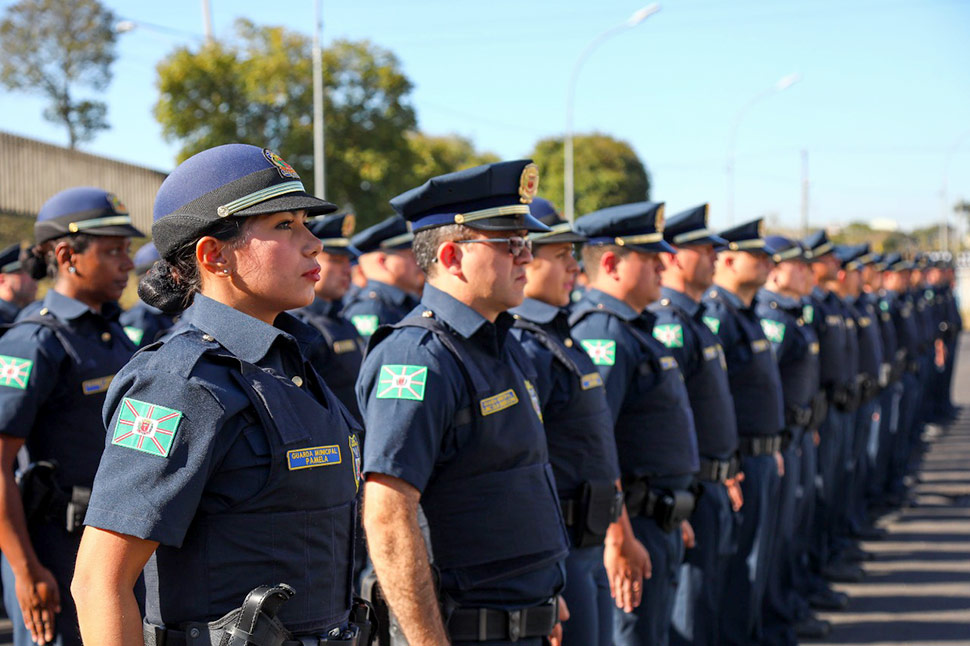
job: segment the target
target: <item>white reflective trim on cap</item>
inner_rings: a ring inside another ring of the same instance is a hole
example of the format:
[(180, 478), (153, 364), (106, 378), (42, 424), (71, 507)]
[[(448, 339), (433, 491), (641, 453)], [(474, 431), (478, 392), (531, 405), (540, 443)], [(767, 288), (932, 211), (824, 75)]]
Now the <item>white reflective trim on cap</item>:
[(320, 239), (323, 246), (336, 247), (346, 247), (350, 246), (350, 241), (348, 238), (344, 238), (328, 238)]
[(73, 233), (83, 230), (105, 226), (130, 225), (131, 221), (129, 215), (118, 215), (72, 222), (68, 226), (68, 230)]
[(731, 242), (727, 245), (730, 250), (736, 250), (757, 249), (765, 247), (765, 240), (758, 238), (756, 239), (751, 239), (738, 242)]
[(511, 215), (526, 215), (530, 213), (529, 205), (525, 204), (496, 207), (471, 212), (467, 213), (454, 215), (454, 222), (459, 224), (496, 217)]
[(620, 246), (624, 246), (628, 244), (633, 245), (660, 242), (663, 238), (663, 232), (658, 232), (656, 233), (644, 234), (640, 235), (616, 237), (615, 240), (616, 245)]
[(408, 232), (386, 239), (379, 244), (379, 248), (390, 248), (406, 242), (412, 241), (415, 235), (411, 232)]
[(803, 257), (803, 250), (799, 247), (794, 247), (774, 254), (772, 258), (775, 262), (780, 262)]
[(813, 258), (817, 258), (821, 256), (830, 251), (833, 247), (832, 242), (827, 242), (814, 249), (810, 250), (811, 256), (809, 256)]
[(20, 260), (18, 260), (7, 264), (0, 267), (0, 273), (12, 273), (21, 270), (22, 264)]
[(543, 232), (533, 233), (529, 235), (529, 238), (535, 241), (559, 234), (566, 233), (572, 233), (574, 232), (568, 222), (562, 223), (550, 227), (551, 230), (547, 232)]
[(218, 217), (227, 217), (235, 213), (272, 198), (282, 195), (297, 192), (306, 192), (301, 181), (290, 181), (265, 188), (218, 207), (217, 211)]
[(716, 235), (716, 233), (709, 229), (706, 228), (702, 229), (691, 231), (674, 236), (673, 239), (674, 244), (680, 244), (705, 237)]

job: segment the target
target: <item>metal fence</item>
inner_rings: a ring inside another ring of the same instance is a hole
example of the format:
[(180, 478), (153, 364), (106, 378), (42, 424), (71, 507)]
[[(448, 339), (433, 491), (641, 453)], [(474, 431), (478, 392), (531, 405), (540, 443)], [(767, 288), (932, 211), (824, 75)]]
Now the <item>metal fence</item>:
[(59, 191), (76, 186), (95, 186), (116, 194), (128, 208), (135, 226), (145, 232), (151, 229), (153, 200), (159, 187), (166, 176), (164, 172), (77, 151), (6, 133), (0, 131), (0, 213), (35, 216), (46, 200)]

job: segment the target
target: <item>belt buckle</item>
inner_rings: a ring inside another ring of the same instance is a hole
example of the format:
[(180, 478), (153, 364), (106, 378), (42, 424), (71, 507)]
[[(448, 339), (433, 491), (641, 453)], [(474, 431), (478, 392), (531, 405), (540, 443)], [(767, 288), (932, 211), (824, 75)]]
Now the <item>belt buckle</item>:
[(508, 611), (508, 632), (510, 641), (517, 642), (521, 636), (522, 626), (522, 616), (523, 610), (520, 609)]
[(717, 478), (715, 479), (719, 482), (724, 482), (728, 478), (731, 466), (729, 461), (718, 461)]

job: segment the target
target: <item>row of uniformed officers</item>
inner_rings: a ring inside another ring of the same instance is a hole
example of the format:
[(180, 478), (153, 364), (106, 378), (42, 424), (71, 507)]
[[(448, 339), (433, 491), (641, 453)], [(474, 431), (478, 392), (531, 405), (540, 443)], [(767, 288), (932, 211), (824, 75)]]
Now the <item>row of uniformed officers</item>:
[[(129, 259), (129, 238), (140, 236), (119, 199), (99, 189), (68, 189), (49, 200), (37, 217), (35, 246), (26, 255), (11, 247), (0, 259), (0, 297), (21, 308), (33, 299), (34, 277), (55, 279), (44, 300), (25, 307), (0, 338), (0, 532), (5, 600), (18, 643), (191, 645), (365, 644), (373, 638), (414, 646), (479, 643), (536, 645), (783, 644), (828, 632), (812, 608), (837, 609), (848, 602), (827, 581), (860, 578), (858, 538), (876, 538), (871, 512), (904, 502), (908, 475), (919, 456), (923, 423), (953, 418), (949, 394), (959, 321), (949, 265), (872, 254), (867, 246), (833, 247), (822, 231), (802, 241), (764, 234), (759, 220), (717, 233), (708, 228), (706, 204), (663, 221), (663, 204), (646, 202), (606, 208), (566, 224), (537, 193), (538, 169), (527, 160), (492, 164), (438, 177), (390, 201), (397, 214), (349, 239), (353, 219), (306, 193), (296, 172), (272, 151), (236, 143), (211, 149), (184, 161), (163, 183), (155, 202), (152, 244)], [(122, 314), (116, 304), (134, 268), (142, 303)], [(361, 576), (378, 610), (354, 600)], [(579, 245), (586, 284), (577, 284)], [(351, 284), (354, 263), (367, 281)]]

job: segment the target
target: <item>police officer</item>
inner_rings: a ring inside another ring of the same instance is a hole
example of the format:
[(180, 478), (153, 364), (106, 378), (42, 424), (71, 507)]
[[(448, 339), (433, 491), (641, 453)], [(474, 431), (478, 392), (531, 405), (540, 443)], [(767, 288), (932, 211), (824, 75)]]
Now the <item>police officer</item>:
[(676, 358), (653, 334), (657, 317), (645, 308), (660, 297), (662, 262), (658, 253), (675, 251), (663, 238), (663, 203), (641, 202), (603, 209), (576, 219), (575, 229), (588, 238), (582, 250), (591, 287), (574, 307), (570, 320), (573, 337), (579, 341), (605, 379), (607, 397), (612, 413), (626, 505), (635, 535), (651, 555), (652, 575), (643, 589), (642, 604), (631, 612), (614, 609), (614, 643), (623, 646), (667, 645), (679, 570), (685, 547), (693, 547), (693, 533), (687, 521), (697, 501), (693, 478), (699, 469), (697, 442), (688, 393)]
[[(121, 314), (120, 321), (126, 333), (136, 347), (150, 344), (172, 327), (175, 322), (173, 317), (152, 306), (139, 300), (136, 304)], [(149, 242), (141, 247), (134, 255), (134, 269), (136, 277), (140, 280), (160, 257), (153, 243)]]
[(163, 183), (155, 199), (153, 238), (162, 258), (138, 285), (141, 299), (169, 313), (188, 306), (175, 333), (139, 353), (113, 380), (103, 412), (108, 438), (91, 497), (72, 587), (85, 644), (138, 643), (143, 625), (131, 589), (144, 566), (147, 590), (144, 643), (172, 645), (206, 643), (280, 644), (284, 641), (357, 644), (365, 641), (351, 617), (352, 550), (359, 474), (358, 427), (306, 360), (302, 351), (319, 335), (284, 311), (310, 304), (319, 274), (319, 241), (305, 226), (307, 215), (331, 212), (335, 207), (306, 193), (297, 173), (273, 151), (231, 143), (204, 151), (181, 163)]
[[(75, 608), (68, 590), (81, 533), (81, 523), (105, 440), (100, 414), (108, 384), (135, 350), (118, 323), (119, 309), (115, 303), (126, 286), (132, 263), (128, 253), (131, 237), (143, 235), (131, 225), (128, 212), (116, 196), (98, 188), (65, 189), (42, 205), (34, 229), (36, 242), (24, 267), (37, 279), (45, 273), (55, 281), (38, 312), (22, 319), (0, 337), (0, 487), (0, 531), (5, 605), (12, 618), (16, 646), (32, 643), (80, 644)], [(14, 467), (18, 451), (25, 446), (33, 463), (19, 478), (25, 497), (18, 496)]]
[(345, 306), (344, 317), (351, 321), (366, 341), (379, 325), (396, 323), (416, 306), (424, 283), (424, 275), (416, 262), (411, 248), (413, 235), (408, 229), (406, 221), (398, 215), (394, 215), (352, 237), (351, 243), (361, 252), (357, 262), (368, 282)]
[(37, 286), (36, 280), (23, 268), (21, 260), (23, 253), (20, 243), (15, 243), (0, 252), (0, 324), (8, 324), (13, 322), (22, 308), (33, 301), (36, 296)]
[(784, 426), (782, 391), (779, 373), (771, 348), (754, 311), (754, 297), (767, 278), (774, 251), (763, 239), (763, 222), (757, 219), (719, 233), (726, 241), (719, 252), (713, 287), (703, 298), (706, 309), (704, 320), (718, 336), (725, 351), (730, 383), (735, 406), (742, 464), (744, 507), (737, 542), (737, 548), (729, 567), (729, 586), (722, 625), (724, 644), (756, 644), (762, 639), (762, 607), (767, 581), (767, 570), (772, 552), (773, 530), (778, 509), (777, 497), (780, 485), (782, 433)]
[(676, 248), (676, 253), (661, 253), (665, 268), (662, 277), (661, 299), (648, 308), (657, 317), (652, 333), (676, 359), (684, 376), (697, 432), (700, 470), (697, 476), (702, 493), (690, 521), (696, 535), (696, 545), (686, 552), (685, 564), (679, 578), (671, 634), (671, 643), (702, 645), (719, 643), (719, 627), (729, 559), (734, 549), (733, 531), (741, 501), (740, 484), (737, 480), (737, 427), (723, 349), (717, 337), (703, 321), (702, 295), (712, 286), (716, 254), (713, 245), (725, 242), (708, 227), (708, 204), (703, 204), (684, 211), (668, 219), (664, 228), (664, 240)]
[(819, 429), (820, 441), (818, 456), (822, 487), (818, 497), (817, 512), (815, 558), (818, 570), (830, 581), (857, 582), (864, 576), (861, 568), (845, 560), (845, 551), (849, 546), (840, 523), (844, 520), (845, 502), (843, 498), (847, 451), (854, 429), (852, 410), (854, 406), (857, 353), (857, 341), (854, 334), (854, 320), (851, 340), (843, 303), (832, 289), (838, 276), (840, 263), (824, 230), (819, 230), (802, 240), (811, 263), (815, 283), (810, 298), (811, 318), (820, 342), (820, 386), (827, 394), (828, 407), (824, 421)]
[(899, 348), (904, 351), (904, 368), (901, 376), (902, 392), (899, 408), (899, 420), (887, 473), (888, 504), (899, 507), (905, 500), (907, 490), (903, 479), (907, 473), (911, 449), (910, 441), (912, 430), (918, 423), (920, 356), (920, 332), (915, 313), (915, 307), (909, 296), (910, 273), (913, 268), (912, 263), (903, 259), (899, 253), (890, 253), (884, 257), (882, 263), (885, 268), (882, 275), (883, 290), (879, 308), (891, 316), (895, 329)]
[[(372, 338), (359, 375), (357, 392), (368, 433), (364, 458), (365, 486), (363, 519), (370, 554), (383, 592), (410, 646), (479, 643), (537, 645), (556, 628), (568, 544), (542, 426), (535, 370), (510, 331), (514, 320), (507, 310), (522, 303), (526, 264), (532, 259), (527, 233), (549, 230), (528, 213), (538, 185), (538, 169), (528, 159), (485, 165), (441, 176), (390, 200), (393, 208), (411, 223), (416, 261), (429, 277), (419, 307), (396, 325), (381, 328)], [(436, 580), (418, 522), (419, 504), (426, 515)]]
[(354, 390), (362, 359), (364, 347), (356, 328), (341, 315), (342, 299), (350, 284), (350, 262), (360, 254), (347, 237), (354, 227), (354, 216), (350, 214), (337, 214), (312, 220), (308, 225), (311, 232), (321, 240), (322, 249), (317, 258), (321, 268), (320, 279), (316, 284), (314, 301), (306, 307), (291, 313), (316, 329), (323, 337), (322, 342), (315, 344), (309, 358), (314, 367), (341, 402), (359, 421), (360, 413)]
[(953, 291), (953, 286), (948, 277), (948, 273), (951, 269), (948, 259), (942, 257), (937, 260), (927, 273), (927, 280), (934, 293), (937, 306), (937, 319), (941, 348), (944, 364), (942, 370), (936, 372), (936, 382), (932, 390), (934, 394), (932, 412), (932, 420), (938, 423), (949, 423), (955, 419), (956, 413), (950, 395), (954, 361), (956, 357), (956, 344), (961, 326), (961, 322)]
[[(525, 301), (511, 311), (516, 319), (514, 333), (537, 372), (536, 384), (559, 498), (573, 544), (565, 564), (567, 585), (563, 592), (571, 618), (563, 625), (563, 645), (611, 646), (613, 621), (611, 590), (618, 606), (631, 610), (639, 601), (632, 598), (634, 581), (639, 591), (644, 574), (649, 574), (649, 558), (643, 546), (637, 541), (619, 495), (619, 469), (613, 432), (613, 418), (606, 399), (602, 377), (581, 347), (569, 334), (567, 307), (578, 267), (573, 252), (574, 244), (586, 241), (554, 212), (541, 215), (551, 204), (537, 197), (530, 206), (532, 215), (551, 228), (549, 232), (530, 233), (534, 258), (526, 267)], [(607, 542), (604, 567), (604, 537)]]
[(830, 626), (814, 617), (808, 604), (807, 565), (802, 556), (809, 547), (808, 537), (814, 511), (815, 447), (811, 424), (814, 401), (819, 389), (819, 346), (813, 328), (805, 323), (802, 297), (812, 289), (811, 272), (806, 263), (802, 247), (797, 241), (781, 236), (768, 236), (765, 242), (776, 251), (773, 256), (774, 265), (763, 288), (757, 292), (755, 310), (766, 337), (771, 344), (779, 367), (784, 401), (785, 430), (783, 434), (782, 453), (784, 468), (776, 529), (777, 538), (769, 572), (768, 588), (765, 598), (765, 643), (783, 644), (795, 642), (795, 637), (822, 638), (828, 634)]

